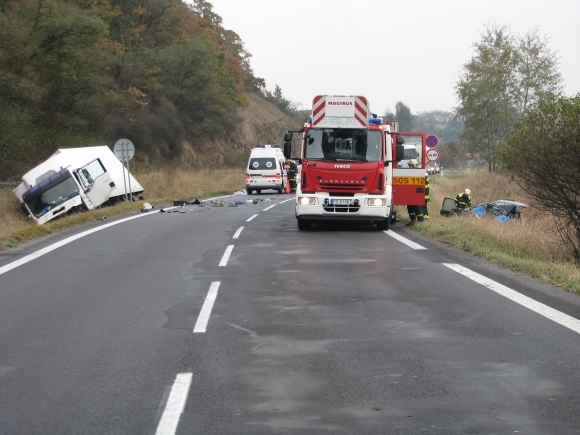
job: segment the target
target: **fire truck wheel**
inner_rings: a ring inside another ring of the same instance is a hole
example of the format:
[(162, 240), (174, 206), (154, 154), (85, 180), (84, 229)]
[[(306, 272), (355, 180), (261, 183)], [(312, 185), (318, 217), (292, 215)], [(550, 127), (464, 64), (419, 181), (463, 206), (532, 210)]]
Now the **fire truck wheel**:
[(376, 224), (376, 226), (377, 230), (382, 231), (390, 230), (389, 229), (390, 224), (390, 220), (387, 216), (387, 218), (381, 221), (377, 221)]
[(299, 230), (307, 230), (311, 229), (312, 225), (312, 222), (308, 220), (300, 219), (298, 219), (298, 226)]
[(391, 213), (390, 218), (390, 222), (391, 224), (395, 224), (396, 222), (396, 209), (395, 211)]

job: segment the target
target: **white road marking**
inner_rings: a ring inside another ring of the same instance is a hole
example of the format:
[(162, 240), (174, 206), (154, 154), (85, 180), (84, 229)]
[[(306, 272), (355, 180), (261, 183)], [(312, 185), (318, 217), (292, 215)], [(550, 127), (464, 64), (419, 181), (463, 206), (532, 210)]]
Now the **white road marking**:
[(0, 268), (0, 275), (44, 255), (65, 245), (83, 237), (121, 223), (135, 219), (152, 215), (159, 212), (158, 210), (141, 214), (109, 223), (100, 226), (83, 232), (67, 238), (24, 257)]
[(233, 237), (233, 239), (237, 239), (244, 228), (243, 226), (239, 228), (236, 232)]
[(219, 264), (219, 266), (226, 266), (229, 258), (234, 247), (234, 245), (229, 245), (226, 250)]
[(249, 222), (252, 221), (254, 218), (258, 216), (258, 214), (256, 214), (252, 216), (245, 221)]
[(192, 379), (192, 373), (179, 373), (176, 377), (171, 389), (169, 397), (156, 431), (156, 435), (174, 435), (176, 431), (178, 423), (186, 402)]
[(419, 250), (424, 250), (428, 249), (420, 245), (396, 233), (391, 230), (385, 230), (387, 231), (382, 231), (386, 234), (405, 244), (414, 249)]
[(486, 287), (507, 298), (565, 327), (570, 329), (575, 332), (580, 333), (580, 320), (574, 318), (526, 296), (473, 271), (458, 264), (453, 264), (443, 263), (443, 265)]
[(204, 303), (201, 310), (196, 323), (193, 330), (193, 333), (205, 333), (207, 328), (207, 324), (209, 320), (213, 306), (217, 297), (217, 293), (221, 282), (212, 282)]
[(267, 210), (271, 209), (277, 205), (272, 205), (268, 207), (263, 210), (263, 211), (267, 211)]
[(285, 203), (286, 202), (295, 200), (295, 197), (285, 200), (279, 202), (281, 203)]

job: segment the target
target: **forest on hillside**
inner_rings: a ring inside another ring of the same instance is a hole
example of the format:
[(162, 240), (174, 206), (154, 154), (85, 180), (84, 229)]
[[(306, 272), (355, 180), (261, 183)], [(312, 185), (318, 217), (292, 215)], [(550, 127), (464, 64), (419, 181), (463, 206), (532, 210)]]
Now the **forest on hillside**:
[(84, 145), (111, 144), (123, 136), (139, 145), (139, 154), (151, 159), (178, 160), (187, 145), (194, 148), (207, 141), (225, 135), (235, 127), (235, 109), (248, 104), (247, 93), (255, 93), (273, 102), (282, 110), (292, 110), (278, 86), (273, 94), (265, 90), (265, 80), (255, 77), (250, 66), (250, 57), (237, 33), (223, 28), (221, 18), (213, 12), (211, 2), (195, 0), (190, 4), (174, 0), (1, 0), (0, 9), (0, 181), (18, 177), (59, 148)]

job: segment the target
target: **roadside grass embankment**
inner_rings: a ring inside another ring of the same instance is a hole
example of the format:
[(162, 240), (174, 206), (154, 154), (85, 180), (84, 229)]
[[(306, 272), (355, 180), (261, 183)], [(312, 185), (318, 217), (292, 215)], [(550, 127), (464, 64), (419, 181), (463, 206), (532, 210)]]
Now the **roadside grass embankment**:
[[(535, 208), (522, 208), (521, 219), (501, 222), (488, 215), (478, 218), (474, 215), (445, 217), (439, 214), (445, 196), (452, 198), (467, 188), (471, 189), (472, 205), (503, 199), (508, 199), (532, 205), (531, 200), (525, 196), (523, 191), (508, 176), (490, 173), (484, 170), (458, 173), (450, 173), (438, 176), (431, 182), (430, 193), (431, 200), (428, 204), (430, 219), (426, 223), (414, 225), (413, 229), (440, 241), (448, 243), (507, 268), (530, 275), (573, 292), (580, 293), (580, 268), (573, 261), (558, 237), (552, 216)], [(397, 213), (402, 222), (408, 222), (406, 208), (399, 207)]]
[(166, 204), (171, 204), (175, 200), (182, 200), (231, 194), (245, 186), (245, 171), (240, 169), (205, 170), (160, 169), (140, 172), (131, 171), (145, 189), (144, 200), (136, 202), (123, 202), (86, 212), (73, 213), (42, 225), (37, 225), (28, 217), (24, 215), (16, 198), (11, 189), (0, 189), (0, 252), (12, 248), (25, 242), (97, 220), (141, 210), (145, 202), (159, 207)]

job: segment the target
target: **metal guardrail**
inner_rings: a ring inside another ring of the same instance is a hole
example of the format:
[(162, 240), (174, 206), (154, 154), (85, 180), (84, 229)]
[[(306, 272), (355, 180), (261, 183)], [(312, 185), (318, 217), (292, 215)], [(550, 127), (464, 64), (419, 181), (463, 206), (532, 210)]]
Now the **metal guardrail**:
[(0, 189), (14, 188), (16, 187), (21, 183), (17, 182), (0, 182)]

